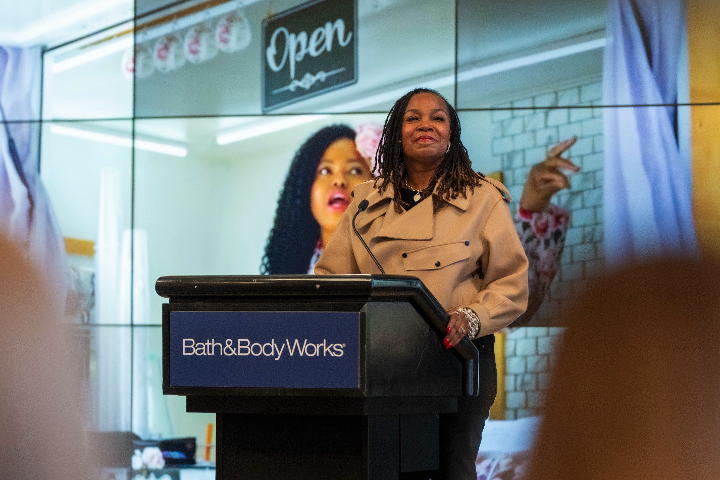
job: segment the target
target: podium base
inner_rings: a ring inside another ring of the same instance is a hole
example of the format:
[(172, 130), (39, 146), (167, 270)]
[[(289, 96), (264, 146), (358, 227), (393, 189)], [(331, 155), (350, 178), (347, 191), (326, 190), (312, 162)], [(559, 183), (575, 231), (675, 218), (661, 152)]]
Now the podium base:
[(439, 422), (437, 414), (389, 415), (360, 415), (229, 414), (217, 413), (217, 480), (276, 480), (280, 478), (291, 480), (324, 480), (328, 479), (347, 480), (394, 480), (418, 477), (410, 472), (422, 472), (438, 469), (438, 444)]

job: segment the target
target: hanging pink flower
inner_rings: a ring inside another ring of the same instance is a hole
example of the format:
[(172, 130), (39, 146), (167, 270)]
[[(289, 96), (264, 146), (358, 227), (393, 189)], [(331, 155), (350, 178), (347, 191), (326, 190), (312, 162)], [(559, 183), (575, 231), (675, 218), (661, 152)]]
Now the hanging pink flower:
[(176, 36), (171, 34), (160, 38), (156, 43), (153, 49), (153, 60), (156, 67), (161, 73), (166, 73), (179, 68), (184, 65), (186, 58), (183, 50), (183, 46), (180, 41)]
[(121, 62), (121, 69), (124, 76), (128, 79), (132, 79), (134, 75), (134, 54), (133, 49), (127, 49), (123, 54)]
[(361, 156), (366, 159), (372, 170), (375, 168), (375, 157), (382, 134), (382, 126), (375, 122), (369, 121), (358, 126), (356, 130), (356, 137), (355, 139), (356, 147)]
[(250, 44), (251, 38), (250, 25), (246, 17), (240, 12), (231, 12), (220, 19), (215, 30), (215, 39), (217, 47), (222, 51), (226, 53), (231, 53), (245, 49)]
[(199, 63), (214, 58), (218, 52), (218, 48), (213, 36), (212, 30), (204, 24), (199, 24), (189, 29), (185, 36), (183, 45), (186, 58), (192, 63)]
[(133, 49), (129, 49), (124, 52), (121, 63), (121, 68), (124, 75), (127, 79), (132, 79), (134, 75), (138, 78), (145, 78), (151, 75), (155, 70), (155, 66), (152, 58), (152, 54), (146, 45), (138, 44)]

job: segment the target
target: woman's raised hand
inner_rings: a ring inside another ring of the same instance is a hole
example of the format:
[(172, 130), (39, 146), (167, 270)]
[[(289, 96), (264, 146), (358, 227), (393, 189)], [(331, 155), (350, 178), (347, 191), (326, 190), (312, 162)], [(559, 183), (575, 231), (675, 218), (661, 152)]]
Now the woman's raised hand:
[(520, 200), (520, 207), (531, 212), (541, 212), (546, 209), (553, 195), (563, 189), (570, 188), (570, 183), (568, 177), (562, 170), (573, 172), (578, 172), (580, 168), (562, 156), (578, 139), (574, 136), (557, 144), (548, 151), (545, 160), (533, 166), (530, 171)]

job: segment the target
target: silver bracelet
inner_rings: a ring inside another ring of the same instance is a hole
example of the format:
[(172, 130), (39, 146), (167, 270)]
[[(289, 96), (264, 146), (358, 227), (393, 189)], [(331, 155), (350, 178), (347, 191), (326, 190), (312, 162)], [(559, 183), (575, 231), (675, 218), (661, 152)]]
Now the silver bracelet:
[(471, 309), (466, 307), (462, 307), (455, 310), (459, 313), (461, 313), (467, 318), (469, 325), (470, 329), (466, 336), (471, 340), (474, 340), (479, 332), (480, 325), (480, 321), (478, 315)]

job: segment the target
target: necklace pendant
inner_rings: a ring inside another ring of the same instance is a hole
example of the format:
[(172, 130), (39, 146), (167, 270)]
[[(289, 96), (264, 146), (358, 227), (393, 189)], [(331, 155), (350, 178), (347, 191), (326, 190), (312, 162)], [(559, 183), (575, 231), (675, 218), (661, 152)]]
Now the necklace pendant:
[(415, 202), (419, 202), (421, 198), (421, 193), (419, 192), (417, 192), (414, 196), (413, 198)]

